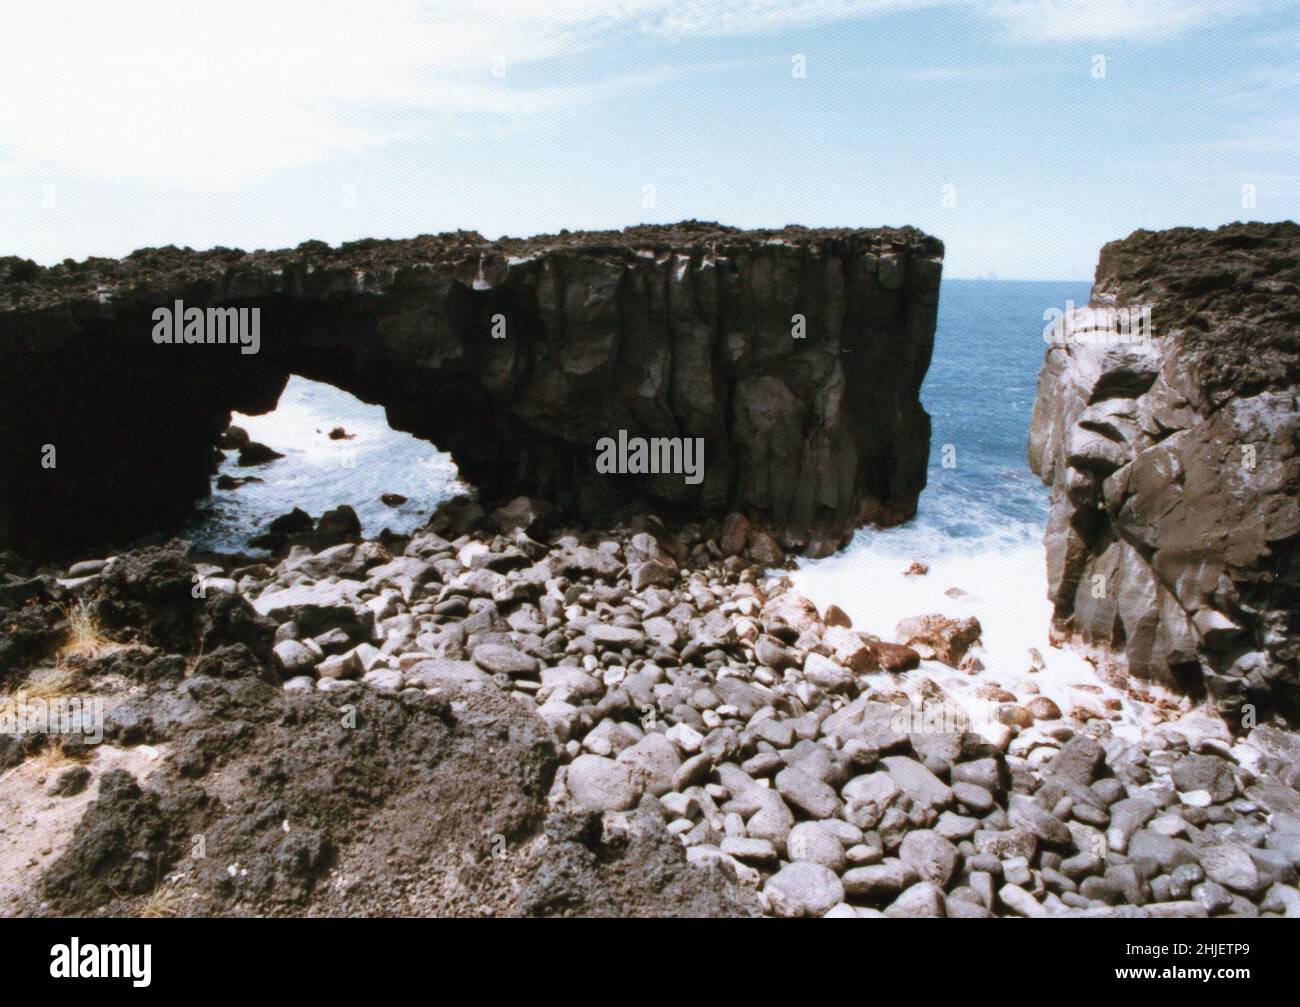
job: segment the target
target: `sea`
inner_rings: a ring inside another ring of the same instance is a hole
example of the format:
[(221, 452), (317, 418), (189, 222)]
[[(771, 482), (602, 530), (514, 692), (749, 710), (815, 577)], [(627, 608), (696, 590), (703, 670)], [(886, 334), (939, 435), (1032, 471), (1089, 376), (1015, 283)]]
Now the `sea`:
[[(932, 362), (922, 389), (922, 402), (932, 418), (932, 444), (926, 485), (913, 521), (887, 530), (861, 529), (845, 549), (829, 558), (801, 563), (794, 577), (797, 587), (822, 610), (834, 602), (861, 628), (890, 641), (900, 620), (933, 613), (956, 617), (976, 616), (983, 627), (982, 659), (986, 666), (1016, 678), (1029, 665), (1029, 648), (1037, 649), (1062, 686), (1086, 674), (1076, 653), (1049, 649), (1047, 638), (1051, 618), (1043, 540), (1050, 492), (1027, 466), (1027, 442), (1038, 373), (1046, 351), (1043, 314), (1048, 308), (1089, 301), (1090, 283), (1082, 281), (943, 280)], [(925, 575), (906, 573), (915, 561), (929, 568)]]

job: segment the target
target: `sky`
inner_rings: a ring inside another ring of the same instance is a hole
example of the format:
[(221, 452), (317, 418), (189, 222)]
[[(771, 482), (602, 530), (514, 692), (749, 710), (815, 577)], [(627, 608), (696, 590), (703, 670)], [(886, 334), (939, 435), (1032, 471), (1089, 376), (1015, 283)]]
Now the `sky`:
[(947, 276), (1090, 280), (1101, 245), (1143, 227), (1215, 226), (1236, 220), (1300, 219), (1300, 6), (1293, 0), (566, 0), (223, 2), (175, 5), (42, 0), (6, 10), (0, 22), (0, 252), (52, 262), (154, 246), (269, 248), (467, 229), (491, 238), (697, 218), (743, 227), (915, 225), (945, 241)]

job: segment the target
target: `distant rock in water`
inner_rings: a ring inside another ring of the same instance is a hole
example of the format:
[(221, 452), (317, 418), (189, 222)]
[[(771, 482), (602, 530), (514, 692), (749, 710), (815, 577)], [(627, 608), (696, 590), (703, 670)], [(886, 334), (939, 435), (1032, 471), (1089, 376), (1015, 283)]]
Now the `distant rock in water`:
[(350, 434), (342, 427), (340, 426), (331, 429), (328, 435), (331, 440), (340, 440), (353, 439), (356, 435)]
[(355, 511), (351, 506), (344, 504), (325, 512), (318, 520), (313, 520), (308, 513), (297, 507), (271, 521), (266, 532), (251, 539), (248, 545), (279, 553), (291, 545), (304, 545), (316, 550), (358, 539), (361, 533), (361, 524)]
[(240, 451), (237, 465), (244, 466), (253, 466), (263, 464), (284, 457), (284, 455), (261, 443), (249, 441)]
[[(98, 259), (0, 275), (0, 353), (15, 365), (0, 373), (0, 545), (32, 552), (129, 537), (183, 521), (209, 489), (210, 451), (227, 430), (232, 412), (259, 415), (272, 410), (291, 375), (309, 376), (384, 407), (389, 424), (446, 450), (489, 509), (522, 494), (549, 501), (585, 522), (646, 502), (690, 516), (742, 512), (761, 519), (780, 547), (825, 554), (865, 523), (896, 524), (912, 517), (926, 479), (931, 423), (918, 398), (933, 346), (943, 246), (914, 228), (742, 230), (692, 221), (675, 225), (489, 241), (468, 231), (399, 241), (359, 240), (336, 249), (317, 241), (280, 251), (145, 249), (119, 261)], [(151, 343), (151, 311), (182, 296), (189, 306), (260, 309), (263, 333), (257, 353)], [(637, 466), (617, 475), (596, 471), (596, 443), (623, 435), (671, 459), (672, 443), (703, 444), (702, 478)], [(45, 443), (60, 452), (56, 468), (38, 464)]]
[(1029, 464), (1053, 489), (1046, 539), (1049, 587), (1057, 629), (1122, 653), (1129, 674), (1194, 694), (1206, 692), (1229, 712), (1250, 703), (1300, 716), (1300, 502), (1300, 226), (1289, 222), (1135, 233), (1102, 249), (1092, 296), (1093, 307), (1151, 307), (1151, 337), (1146, 352), (1140, 342), (1093, 344), (1071, 341), (1050, 347), (1040, 376), (1030, 435)]
[(263, 482), (260, 478), (255, 476), (241, 477), (235, 477), (223, 474), (218, 476), (216, 483), (216, 487), (221, 490), (229, 490), (234, 489), (251, 482)]
[(250, 442), (250, 436), (244, 428), (232, 424), (219, 438), (217, 445), (220, 449), (227, 450), (239, 451), (247, 447)]
[(408, 501), (407, 497), (397, 493), (383, 493), (380, 498), (385, 505), (392, 507), (399, 507)]

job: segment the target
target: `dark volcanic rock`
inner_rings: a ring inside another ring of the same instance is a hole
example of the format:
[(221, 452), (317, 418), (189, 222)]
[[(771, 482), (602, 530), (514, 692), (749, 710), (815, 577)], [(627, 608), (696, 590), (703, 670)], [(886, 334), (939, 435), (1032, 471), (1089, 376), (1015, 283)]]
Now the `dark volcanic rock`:
[(284, 455), (261, 443), (249, 441), (239, 452), (238, 465), (245, 467), (260, 465), (284, 457)]
[(657, 801), (638, 810), (623, 835), (603, 835), (600, 820), (548, 815), (546, 795), (560, 763), (550, 730), (542, 720), (494, 687), (466, 694), (456, 703), (415, 692), (389, 696), (360, 686), (347, 695), (291, 694), (268, 684), (248, 657), (217, 670), (204, 659), (187, 676), (150, 682), (116, 707), (106, 726), (110, 741), (167, 743), (172, 753), (145, 784), (118, 769), (105, 774), (71, 841), (40, 879), (40, 915), (138, 914), (142, 898), (162, 886), (177, 915), (667, 915), (741, 915), (753, 912), (753, 901), (730, 878), (690, 867), (678, 841), (667, 833)]
[[(795, 542), (825, 551), (862, 522), (896, 523), (912, 515), (925, 478), (931, 424), (917, 398), (932, 346), (943, 245), (913, 229), (742, 231), (692, 222), (679, 225), (487, 242), (472, 232), (333, 247), (317, 242), (278, 252), (140, 250), (129, 257), (0, 272), (0, 350), (10, 364), (0, 376), (0, 544), (35, 552), (98, 540), (122, 540), (179, 520), (208, 491), (211, 453), (235, 410), (256, 414), (272, 409), (291, 373), (330, 383), (385, 408), (392, 426), (428, 439), (451, 453), (464, 476), (494, 502), (527, 492), (587, 517), (646, 496), (689, 512), (750, 511)], [(680, 475), (598, 475), (596, 442), (622, 430), (630, 437), (703, 438), (703, 479), (690, 484)], [(179, 299), (188, 307), (260, 308), (260, 346), (154, 344), (152, 312)]]
[(275, 626), (257, 613), (242, 595), (207, 590), (188, 557), (184, 543), (175, 542), (162, 546), (148, 547), (119, 557), (106, 570), (91, 603), (99, 624), (109, 633), (125, 639), (141, 638), (149, 643), (179, 653), (239, 644), (264, 661), (269, 657)]
[(1103, 248), (1092, 294), (1094, 306), (1152, 306), (1150, 351), (1136, 344), (1051, 346), (1040, 375), (1029, 444), (1030, 465), (1052, 486), (1052, 508), (1046, 536), (1050, 590), (1058, 629), (1122, 653), (1130, 675), (1156, 680), (1194, 694), (1207, 690), (1229, 711), (1247, 702), (1282, 706), (1292, 717), (1300, 712), (1300, 420), (1296, 397), (1300, 368), (1300, 225), (1234, 224), (1212, 231), (1184, 229), (1155, 233), (1141, 231)]

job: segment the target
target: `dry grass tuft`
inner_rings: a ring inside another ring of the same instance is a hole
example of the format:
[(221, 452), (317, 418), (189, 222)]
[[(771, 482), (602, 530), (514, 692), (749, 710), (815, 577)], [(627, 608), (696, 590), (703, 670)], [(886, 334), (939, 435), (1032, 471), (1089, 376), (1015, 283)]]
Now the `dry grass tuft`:
[(139, 905), (135, 915), (140, 918), (173, 918), (180, 915), (180, 895), (176, 888), (164, 884), (153, 891)]
[(47, 777), (63, 769), (76, 764), (79, 760), (75, 759), (64, 751), (61, 744), (50, 741), (34, 756), (26, 761), (43, 777)]
[(123, 649), (124, 645), (116, 642), (105, 636), (89, 603), (83, 599), (75, 602), (70, 609), (65, 609), (69, 630), (69, 638), (59, 651), (59, 659), (64, 660), (77, 656), (94, 658)]

